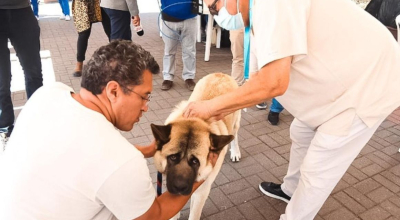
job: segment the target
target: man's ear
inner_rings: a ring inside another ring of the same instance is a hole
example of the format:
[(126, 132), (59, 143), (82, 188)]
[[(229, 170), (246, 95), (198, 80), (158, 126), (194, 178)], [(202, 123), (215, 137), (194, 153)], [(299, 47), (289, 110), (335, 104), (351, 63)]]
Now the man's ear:
[(234, 136), (232, 135), (216, 135), (212, 133), (210, 134), (210, 138), (212, 146), (210, 149), (210, 151), (214, 152), (219, 154), (222, 149), (234, 139)]
[(121, 89), (120, 85), (115, 81), (109, 81), (106, 86), (105, 89), (107, 97), (110, 101), (110, 102), (114, 102), (118, 96)]
[(169, 142), (170, 138), (171, 129), (172, 127), (170, 124), (166, 125), (159, 125), (151, 124), (151, 127), (153, 135), (155, 138), (157, 145), (157, 150), (161, 150), (163, 145)]

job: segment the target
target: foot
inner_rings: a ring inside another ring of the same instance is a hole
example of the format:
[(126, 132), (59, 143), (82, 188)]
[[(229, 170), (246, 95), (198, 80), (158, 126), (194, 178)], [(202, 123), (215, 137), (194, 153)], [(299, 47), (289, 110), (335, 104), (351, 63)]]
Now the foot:
[(263, 110), (267, 108), (268, 106), (266, 102), (264, 102), (257, 104), (256, 107), (261, 110)]
[(171, 89), (173, 85), (173, 81), (168, 80), (164, 80), (162, 84), (162, 85), (161, 89), (165, 91)]
[(262, 182), (259, 186), (259, 190), (260, 188), (261, 192), (270, 197), (278, 199), (283, 201), (287, 203), (290, 201), (291, 197), (290, 197), (283, 192), (281, 188), (281, 184), (277, 184), (270, 182)]
[(61, 15), (59, 19), (61, 20), (65, 20), (66, 16), (64, 15), (65, 14)]
[(272, 125), (276, 126), (279, 122), (279, 115), (280, 113), (270, 111), (268, 115), (268, 119), (267, 117), (269, 123)]
[(40, 16), (35, 16), (38, 21), (40, 20), (39, 17)]
[(65, 21), (70, 21), (71, 19), (69, 15), (66, 15), (65, 17)]
[(73, 74), (74, 77), (81, 77), (82, 75), (82, 71), (75, 71)]
[(191, 91), (193, 91), (196, 84), (193, 79), (187, 79), (186, 81), (185, 79), (185, 84), (187, 88)]

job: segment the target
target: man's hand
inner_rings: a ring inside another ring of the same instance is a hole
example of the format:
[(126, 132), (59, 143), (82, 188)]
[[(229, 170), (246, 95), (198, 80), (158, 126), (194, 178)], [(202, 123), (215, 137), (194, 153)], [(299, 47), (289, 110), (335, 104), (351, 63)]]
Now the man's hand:
[(149, 158), (154, 156), (154, 155), (157, 150), (156, 145), (156, 143), (154, 139), (150, 144), (151, 145), (145, 146), (135, 146), (144, 156), (145, 158)]
[(135, 26), (139, 26), (140, 24), (140, 16), (138, 15), (134, 16), (132, 16), (132, 24)]
[(185, 109), (183, 115), (183, 117), (187, 118), (194, 117), (200, 118), (204, 120), (215, 121), (222, 119), (225, 115), (215, 115), (211, 107), (212, 107), (211, 100), (208, 100), (204, 101), (198, 101), (189, 103), (187, 107)]

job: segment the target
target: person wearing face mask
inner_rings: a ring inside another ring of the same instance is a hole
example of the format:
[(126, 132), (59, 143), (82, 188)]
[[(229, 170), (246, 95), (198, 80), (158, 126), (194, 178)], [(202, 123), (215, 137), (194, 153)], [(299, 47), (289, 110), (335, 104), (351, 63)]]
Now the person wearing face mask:
[[(251, 106), (263, 100), (275, 97), (295, 117), (289, 129), (292, 142), (287, 174), (283, 179), (283, 183), (262, 182), (259, 186), (261, 192), (268, 196), (282, 200), (288, 203), (284, 214), (280, 216), (280, 220), (308, 220), (314, 218), (340, 179), (386, 117), (400, 106), (400, 49), (387, 28), (351, 1), (345, 0), (327, 1), (313, 0), (254, 0), (254, 4), (250, 4), (250, 16), (241, 15), (250, 33), (254, 57), (258, 71), (242, 86), (230, 93), (210, 100), (190, 103), (183, 114), (186, 117), (195, 117), (216, 120), (239, 109)], [(205, 0), (214, 13), (226, 18), (216, 19), (222, 28), (231, 28), (225, 20), (237, 20), (237, 15), (225, 9), (221, 1)], [(237, 0), (228, 0), (226, 5), (237, 4)], [(249, 0), (239, 0), (240, 4), (249, 5)]]

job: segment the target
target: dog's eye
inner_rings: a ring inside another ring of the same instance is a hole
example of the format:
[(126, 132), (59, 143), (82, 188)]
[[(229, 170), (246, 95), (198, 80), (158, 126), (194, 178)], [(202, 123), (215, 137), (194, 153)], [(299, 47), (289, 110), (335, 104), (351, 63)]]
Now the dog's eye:
[(178, 159), (178, 158), (176, 154), (174, 155), (170, 155), (169, 158), (170, 160), (175, 161)]
[(196, 158), (192, 158), (191, 161), (192, 164), (199, 164), (199, 160)]

